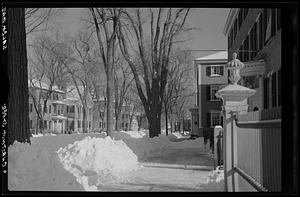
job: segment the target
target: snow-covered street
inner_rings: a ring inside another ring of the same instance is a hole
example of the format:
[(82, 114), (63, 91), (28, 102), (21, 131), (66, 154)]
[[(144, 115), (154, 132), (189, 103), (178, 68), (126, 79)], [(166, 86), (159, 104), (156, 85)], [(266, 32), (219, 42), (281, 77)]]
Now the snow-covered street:
[(147, 132), (131, 132), (120, 132), (116, 133), (114, 139), (107, 137), (103, 134), (79, 134), (50, 136), (36, 136), (31, 139), (32, 145), (17, 143), (9, 147), (8, 164), (8, 186), (10, 190), (51, 191), (78, 191), (82, 190), (89, 191), (187, 191), (223, 191), (222, 171), (213, 171), (213, 162), (209, 155), (208, 145), (204, 146), (203, 139), (199, 138), (195, 140), (175, 140), (181, 138), (179, 134), (174, 134), (152, 138), (147, 138)]

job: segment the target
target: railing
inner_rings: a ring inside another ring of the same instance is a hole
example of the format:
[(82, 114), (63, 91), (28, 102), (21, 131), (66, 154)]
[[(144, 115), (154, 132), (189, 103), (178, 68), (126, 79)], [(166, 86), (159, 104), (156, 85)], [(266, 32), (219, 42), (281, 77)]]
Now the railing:
[(281, 191), (281, 107), (261, 111), (251, 112), (247, 114), (239, 115), (235, 121), (237, 126), (236, 137), (236, 143), (237, 159), (237, 164), (233, 170), (237, 173), (254, 188), (259, 191), (275, 191), (273, 192)]

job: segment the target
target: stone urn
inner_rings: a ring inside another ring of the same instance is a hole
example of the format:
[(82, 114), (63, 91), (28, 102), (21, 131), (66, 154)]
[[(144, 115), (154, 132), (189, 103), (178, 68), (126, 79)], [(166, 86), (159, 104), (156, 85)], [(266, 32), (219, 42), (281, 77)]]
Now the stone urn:
[(237, 84), (240, 79), (241, 79), (240, 74), (240, 69), (244, 67), (245, 67), (244, 63), (243, 63), (238, 59), (237, 58), (237, 53), (233, 53), (232, 55), (232, 59), (229, 63), (228, 61), (226, 68), (228, 69), (229, 73), (229, 79), (231, 83), (232, 84), (238, 85)]

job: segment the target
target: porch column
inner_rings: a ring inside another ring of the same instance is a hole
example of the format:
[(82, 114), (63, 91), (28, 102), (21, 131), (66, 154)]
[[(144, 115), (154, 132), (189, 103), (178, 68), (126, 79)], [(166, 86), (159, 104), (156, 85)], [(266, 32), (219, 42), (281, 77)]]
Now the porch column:
[(224, 138), (223, 149), (224, 175), (226, 191), (238, 191), (238, 184), (237, 173), (234, 173), (233, 169), (237, 164), (237, 142), (236, 137), (237, 128), (235, 122), (234, 115), (242, 114), (247, 113), (248, 107), (247, 98), (255, 94), (256, 91), (236, 84), (231, 84), (219, 90), (216, 94), (217, 97), (222, 98), (223, 102), (223, 106), (222, 107), (224, 120), (223, 123), (224, 132), (223, 137)]

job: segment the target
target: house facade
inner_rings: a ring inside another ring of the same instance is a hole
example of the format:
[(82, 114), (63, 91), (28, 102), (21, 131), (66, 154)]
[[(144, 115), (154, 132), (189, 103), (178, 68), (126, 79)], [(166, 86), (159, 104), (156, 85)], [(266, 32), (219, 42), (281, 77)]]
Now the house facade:
[[(55, 86), (52, 87), (51, 94), (47, 84), (43, 83), (39, 84), (35, 83), (36, 84), (30, 84), (29, 87), (30, 94), (29, 95), (29, 123), (30, 129), (32, 133), (38, 133), (42, 129), (44, 133), (49, 133), (64, 134), (76, 132), (82, 132), (83, 113), (81, 101), (76, 98), (68, 96), (66, 92), (59, 89)], [(92, 131), (92, 109), (89, 105), (87, 116), (88, 128), (88, 132)], [(44, 107), (44, 99), (48, 97), (46, 107)], [(43, 114), (43, 122), (38, 116), (38, 114)]]
[(223, 32), (228, 38), (228, 61), (230, 61), (233, 52), (237, 52), (239, 57), (236, 57), (246, 65), (241, 71), (242, 78), (239, 83), (242, 85), (256, 90), (256, 94), (248, 99), (249, 111), (261, 110), (281, 106), (281, 10), (274, 8), (235, 8), (230, 10)]
[(196, 106), (190, 110), (192, 113), (192, 136), (195, 136), (208, 138), (213, 134), (213, 130), (214, 126), (218, 125), (222, 125), (222, 101), (214, 95), (220, 88), (228, 83), (228, 74), (225, 68), (228, 60), (227, 57), (227, 51), (222, 51), (217, 53), (207, 56), (200, 58), (196, 58), (194, 61), (195, 75), (197, 83)]
[[(106, 120), (107, 122), (106, 115), (106, 100), (104, 99), (94, 99), (93, 102), (93, 130), (99, 132), (101, 132), (106, 131), (107, 127)], [(138, 130), (137, 115), (138, 114), (134, 113), (133, 106), (128, 105), (124, 105), (122, 108), (120, 117), (119, 118), (119, 124), (118, 126), (120, 130), (126, 131), (133, 130)], [(115, 124), (115, 117), (114, 115), (113, 124)]]

